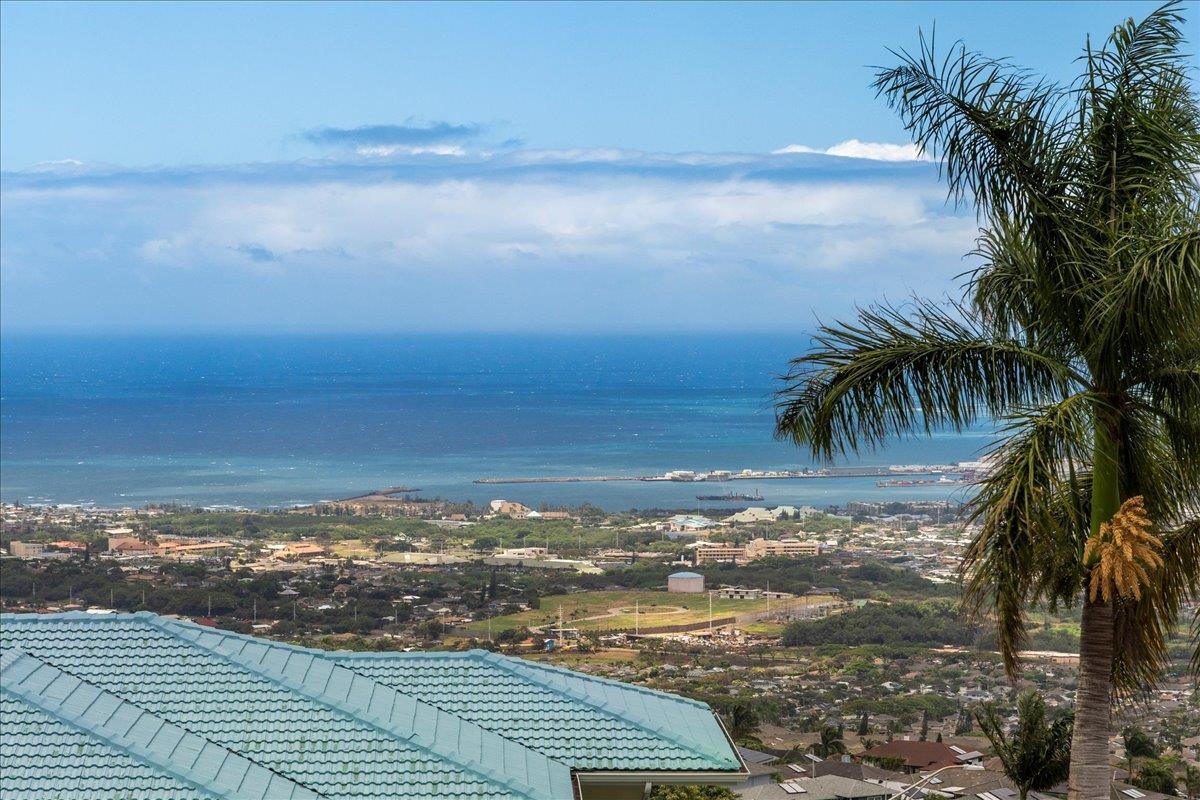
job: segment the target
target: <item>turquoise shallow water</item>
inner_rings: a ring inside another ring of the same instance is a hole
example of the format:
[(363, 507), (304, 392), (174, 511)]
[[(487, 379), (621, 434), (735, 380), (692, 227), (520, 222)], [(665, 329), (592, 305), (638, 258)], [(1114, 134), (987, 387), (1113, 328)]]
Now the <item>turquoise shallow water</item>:
[[(878, 488), (873, 478), (721, 484), (617, 483), (476, 485), (475, 478), (536, 475), (655, 474), (671, 469), (775, 469), (814, 466), (805, 453), (772, 438), (774, 378), (808, 342), (802, 335), (541, 337), (456, 335), (57, 337), (8, 334), (0, 344), (0, 495), (5, 501), (116, 504), (172, 501), (257, 507), (309, 502), (396, 484), (420, 486), (428, 496), (484, 501), (500, 496), (534, 505), (591, 502), (608, 508), (697, 507), (696, 494), (758, 489), (768, 503), (832, 504), (852, 499), (901, 499), (962, 496), (955, 487)], [(944, 463), (976, 458), (991, 439), (990, 428), (905, 441), (849, 464)]]

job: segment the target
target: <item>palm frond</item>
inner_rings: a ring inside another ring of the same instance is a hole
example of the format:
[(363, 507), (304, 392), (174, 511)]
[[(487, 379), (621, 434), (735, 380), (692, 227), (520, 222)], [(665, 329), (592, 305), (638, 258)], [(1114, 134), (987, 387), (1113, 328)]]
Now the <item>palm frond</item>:
[(1115, 28), (1102, 50), (1086, 54), (1087, 69), (1079, 91), (1086, 143), (1094, 169), (1091, 179), (1101, 218), (1115, 222), (1133, 209), (1154, 208), (1160, 204), (1146, 202), (1149, 196), (1166, 194), (1181, 198), (1195, 195), (1195, 167), (1200, 157), (1200, 113), (1188, 83), (1189, 57), (1183, 50), (1182, 2), (1169, 2), (1138, 22), (1129, 20)]
[(1004, 772), (1023, 794), (1031, 790), (1045, 790), (1066, 778), (1069, 762), (1072, 718), (1068, 716), (1048, 722), (1044, 701), (1035, 689), (1028, 689), (1019, 696), (1017, 701), (1018, 721), (1010, 736), (1006, 734), (1001, 716), (995, 705), (990, 704), (977, 711), (975, 716), (981, 730), (991, 743), (994, 751), (1001, 761)]
[(1136, 376), (1143, 374), (1162, 356), (1164, 347), (1177, 352), (1180, 342), (1192, 342), (1192, 359), (1200, 350), (1200, 223), (1200, 217), (1194, 209), (1180, 207), (1171, 218), (1155, 217), (1153, 237), (1125, 232), (1117, 238), (1106, 255), (1114, 266), (1098, 275), (1093, 291), (1094, 299), (1083, 325), (1092, 353), (1112, 356), (1125, 366), (1125, 373)]
[(1067, 94), (1058, 86), (1033, 80), (1030, 73), (1002, 60), (989, 58), (960, 46), (951, 48), (943, 58), (938, 56), (933, 38), (926, 39), (922, 32), (917, 53), (896, 52), (900, 65), (878, 71), (873, 86), (899, 114), (906, 128), (921, 147), (942, 157), (941, 167), (952, 197), (959, 201), (970, 198), (984, 214), (994, 207), (1016, 210), (1053, 207), (1056, 202), (1057, 153), (1053, 145), (1057, 129), (1067, 121), (1063, 111)]
[(776, 435), (809, 447), (816, 457), (825, 458), (883, 445), (891, 436), (919, 432), (930, 433), (946, 426), (960, 430), (983, 416), (1002, 417), (1015, 408), (1066, 394), (1081, 378), (1066, 365), (1022, 343), (997, 336), (981, 325), (971, 323), (960, 306), (950, 305), (951, 312), (930, 302), (915, 301), (911, 308), (875, 307), (859, 310), (857, 322), (822, 326), (810, 353), (792, 361), (786, 387), (777, 394)]
[(980, 264), (969, 273), (969, 298), (973, 311), (991, 327), (1044, 351), (1058, 353), (1063, 360), (1074, 361), (1080, 350), (1079, 333), (1097, 301), (1095, 296), (1098, 273), (1073, 255), (1076, 249), (1064, 233), (1065, 227), (1053, 222), (1054, 235), (1036, 235), (1034, 229), (1042, 224), (997, 210), (991, 214), (988, 226), (980, 232), (973, 255), (979, 258)]
[(1043, 600), (1052, 604), (1072, 602), (1078, 593), (1082, 575), (1079, 557), (1088, 529), (1088, 509), (1084, 499), (1091, 491), (1082, 474), (1090, 457), (1091, 419), (1099, 399), (1082, 391), (1056, 403), (1028, 409), (1011, 416), (1001, 432), (1002, 442), (988, 455), (993, 467), (968, 507), (969, 519), (980, 526), (963, 559), (964, 604), (977, 614), (988, 610), (995, 616), (1001, 653), (1010, 676), (1017, 673), (1017, 654), (1026, 641), (1025, 610)]
[(1180, 411), (1181, 417), (1176, 417), (1162, 408), (1136, 403), (1128, 407), (1122, 421), (1125, 434), (1125, 444), (1121, 452), (1122, 497), (1143, 496), (1151, 518), (1160, 525), (1169, 527), (1178, 524), (1200, 505), (1200, 466), (1196, 452), (1200, 447), (1200, 442), (1187, 435), (1196, 431), (1200, 407)]

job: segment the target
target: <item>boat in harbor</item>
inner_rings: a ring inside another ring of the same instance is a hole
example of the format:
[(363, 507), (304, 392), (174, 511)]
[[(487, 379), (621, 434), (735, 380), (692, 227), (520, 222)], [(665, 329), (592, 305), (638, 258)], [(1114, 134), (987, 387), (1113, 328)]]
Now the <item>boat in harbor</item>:
[(696, 500), (712, 501), (735, 502), (759, 502), (764, 499), (761, 494), (757, 492), (753, 495), (730, 492), (722, 495), (700, 495), (696, 496)]

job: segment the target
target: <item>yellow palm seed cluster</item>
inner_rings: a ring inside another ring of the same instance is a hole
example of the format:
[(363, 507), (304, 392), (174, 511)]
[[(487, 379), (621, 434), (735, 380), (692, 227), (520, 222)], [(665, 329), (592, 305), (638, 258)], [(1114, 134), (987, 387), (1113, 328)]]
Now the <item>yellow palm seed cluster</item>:
[(1154, 572), (1163, 566), (1161, 540), (1152, 534), (1152, 522), (1146, 513), (1143, 498), (1137, 495), (1125, 501), (1110, 522), (1102, 524), (1096, 534), (1089, 537), (1084, 551), (1085, 563), (1093, 565), (1089, 583), (1090, 598), (1093, 602), (1100, 598), (1109, 603), (1115, 596), (1123, 599), (1140, 600), (1144, 587), (1150, 584)]

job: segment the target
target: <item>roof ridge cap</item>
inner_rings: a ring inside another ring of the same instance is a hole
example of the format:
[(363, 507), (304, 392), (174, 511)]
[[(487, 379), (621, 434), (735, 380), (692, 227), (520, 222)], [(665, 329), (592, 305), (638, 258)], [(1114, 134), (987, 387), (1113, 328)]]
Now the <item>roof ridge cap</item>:
[[(479, 651), (478, 659), (495, 664), (509, 673), (525, 679), (559, 695), (583, 703), (603, 713), (639, 728), (645, 731), (664, 738), (687, 750), (707, 758), (725, 760), (726, 754), (719, 754), (696, 743), (685, 739), (666, 726), (656, 726), (645, 720), (629, 718), (576, 692), (534, 681), (519, 672), (520, 668), (527, 666), (529, 662), (486, 651)], [(643, 694), (647, 692), (657, 697), (675, 697), (664, 693), (641, 689)], [(614, 684), (620, 687), (631, 686), (619, 682), (605, 680), (604, 684)], [(575, 675), (573, 671), (556, 669), (554, 671)], [(700, 707), (712, 711), (709, 706), (690, 701)], [(631, 687), (639, 690), (643, 687)]]
[[(303, 681), (289, 677), (280, 670), (272, 670), (241, 655), (246, 646), (253, 644), (273, 649), (289, 650), (328, 663), (332, 671), (343, 670), (360, 679), (387, 690), (413, 703), (416, 709), (423, 706), (438, 714), (452, 718), (460, 725), (478, 729), (482, 737), (493, 736), (522, 749), (526, 754), (533, 753), (546, 761), (548, 765), (561, 767), (570, 781), (571, 767), (525, 745), (494, 732), (411, 695), (363, 675), (336, 662), (321, 651), (189, 623), (186, 627), (196, 630), (197, 636), (212, 635), (243, 641), (243, 648), (235, 653), (201, 643), (198, 638), (190, 638), (178, 629), (186, 626), (152, 615), (146, 622), (180, 639), (327, 707), (352, 717), (357, 721), (393, 737), (398, 738), (481, 777), (486, 781), (497, 784), (534, 800), (557, 800), (552, 784), (546, 793), (524, 780), (501, 773), (478, 760), (438, 746), (436, 740), (414, 729), (406, 730), (379, 715), (365, 716), (368, 708), (331, 697), (323, 690), (317, 691)], [(549, 780), (553, 784), (552, 772)]]
[[(242, 777), (243, 784), (248, 770), (256, 768), (272, 774), (271, 784), (278, 780), (291, 788), (290, 798), (296, 798), (298, 789), (301, 797), (324, 798), (323, 794), (231, 748), (190, 730), (111, 691), (75, 675), (64, 669), (16, 647), (6, 647), (0, 659), (0, 673), (8, 672), (23, 660), (35, 662), (37, 666), (16, 681), (3, 681), (0, 692), (6, 693), (102, 743), (209, 795), (219, 798), (253, 798), (252, 794), (239, 794), (240, 785), (231, 790), (214, 788), (216, 773), (207, 782), (194, 773), (195, 761), (186, 768), (169, 758), (188, 736), (205, 743), (196, 752), (197, 758), (205, 747), (211, 746), (249, 765)], [(60, 676), (65, 676), (77, 682), (69, 694), (56, 704), (48, 702), (43, 691), (22, 688), (21, 683), (31, 675), (41, 670), (52, 670)], [(166, 757), (157, 755), (148, 745), (167, 725), (183, 733)], [(152, 737), (142, 744), (128, 738), (128, 733), (143, 716), (161, 723)], [(116, 705), (103, 721), (92, 723), (84, 716), (102, 697), (114, 698)], [(134, 709), (140, 714), (123, 733), (107, 725), (122, 707)], [(66, 701), (83, 686), (95, 691), (92, 700), (77, 713), (66, 708)]]

